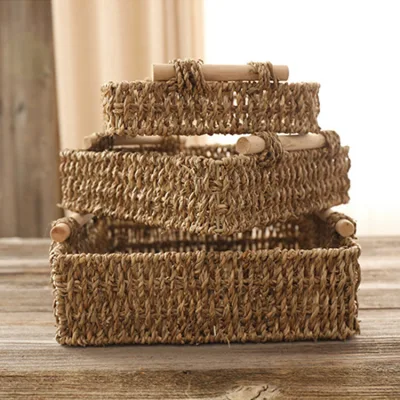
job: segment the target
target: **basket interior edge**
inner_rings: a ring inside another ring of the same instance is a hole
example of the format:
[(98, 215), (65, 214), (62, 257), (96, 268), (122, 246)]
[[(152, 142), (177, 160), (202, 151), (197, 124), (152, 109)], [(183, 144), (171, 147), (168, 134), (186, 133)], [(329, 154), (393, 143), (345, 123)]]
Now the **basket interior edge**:
[(202, 250), (209, 251), (235, 251), (284, 249), (305, 250), (320, 248), (329, 248), (350, 247), (354, 245), (353, 239), (345, 239), (333, 232), (331, 227), (314, 216), (309, 216), (285, 222), (281, 222), (262, 228), (255, 228), (251, 230), (227, 236), (221, 235), (198, 235), (180, 231), (169, 231), (159, 227), (150, 227), (127, 221), (119, 221), (108, 218), (99, 218), (88, 224), (64, 243), (52, 246), (58, 254), (76, 254), (85, 253), (96, 254), (119, 253), (149, 253), (172, 252), (190, 252)]

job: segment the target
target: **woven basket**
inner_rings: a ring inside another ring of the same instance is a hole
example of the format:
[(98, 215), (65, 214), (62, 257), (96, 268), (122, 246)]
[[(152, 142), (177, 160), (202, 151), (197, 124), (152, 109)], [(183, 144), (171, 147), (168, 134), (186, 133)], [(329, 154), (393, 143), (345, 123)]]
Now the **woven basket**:
[(53, 243), (50, 257), (55, 300), (54, 309), (57, 325), (57, 341), (62, 344), (83, 346), (87, 345), (172, 343), (177, 344), (286, 341), (312, 339), (344, 339), (358, 332), (357, 309), (357, 290), (360, 280), (359, 257), (360, 249), (353, 239), (339, 237), (334, 231), (334, 222), (342, 216), (333, 214), (326, 223), (311, 216), (229, 236), (196, 236), (181, 231), (173, 232), (105, 219), (99, 219), (78, 230), (72, 223), (72, 236), (64, 243)]
[[(317, 123), (319, 110), (318, 83), (278, 83), (271, 63), (251, 63), (258, 81), (222, 82), (205, 82), (200, 62), (175, 60), (174, 65), (176, 76), (165, 82), (134, 82), (110, 83), (102, 87), (105, 132), (90, 136), (86, 150), (68, 150), (61, 153), (62, 207), (81, 214), (92, 214), (96, 217), (83, 227), (79, 225), (87, 216), (59, 220), (70, 236), (64, 243), (53, 243), (50, 256), (58, 343), (69, 345), (150, 344), (161, 343), (182, 344), (285, 341), (314, 339), (344, 339), (359, 332), (357, 290), (360, 280), (359, 258), (360, 250), (353, 237), (343, 238), (335, 232), (336, 223), (347, 217), (337, 213), (330, 214), (324, 223), (313, 215), (334, 206), (348, 202), (350, 160), (347, 147), (341, 147), (339, 136), (334, 131), (321, 131)], [(239, 155), (232, 146), (184, 147), (177, 136), (216, 134), (238, 134), (251, 133), (262, 138), (263, 150), (257, 154)], [(325, 147), (306, 150), (286, 151), (277, 133), (304, 135), (310, 132), (324, 136)], [(161, 135), (161, 144), (154, 140), (131, 137)]]
[(268, 63), (251, 63), (259, 77), (258, 81), (216, 82), (206, 82), (201, 71), (201, 63), (190, 60), (182, 62), (178, 60), (174, 63), (176, 77), (166, 82), (141, 81), (116, 83), (110, 82), (102, 87), (102, 98), (105, 129), (104, 135), (119, 135), (123, 136), (152, 135), (168, 136), (175, 135), (230, 134), (241, 134), (266, 131), (303, 134), (320, 131), (317, 120), (320, 109), (318, 94), (320, 87), (318, 83), (296, 83), (278, 82), (271, 73)]
[(231, 234), (316, 212), (330, 207), (349, 202), (348, 192), (350, 185), (348, 174), (350, 164), (347, 147), (341, 147), (338, 135), (331, 131), (320, 132), (327, 139), (327, 148), (290, 152), (284, 151), (275, 133), (262, 134), (269, 145), (265, 151), (258, 155), (246, 156), (238, 155), (232, 146), (205, 146), (180, 149), (172, 146), (156, 151), (143, 149), (134, 151), (113, 149), (101, 151), (68, 150), (61, 153), (62, 207), (73, 211), (128, 220), (149, 225), (201, 234)]

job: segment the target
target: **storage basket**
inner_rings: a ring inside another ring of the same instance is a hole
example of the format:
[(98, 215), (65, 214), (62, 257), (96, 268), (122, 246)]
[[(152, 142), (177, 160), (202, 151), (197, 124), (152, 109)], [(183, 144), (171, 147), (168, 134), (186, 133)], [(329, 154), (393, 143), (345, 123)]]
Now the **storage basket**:
[[(201, 234), (229, 234), (243, 231), (319, 211), (349, 201), (348, 191), (350, 186), (348, 175), (350, 164), (347, 147), (341, 147), (338, 135), (332, 131), (323, 131), (319, 133), (326, 138), (326, 147), (317, 149), (296, 151), (283, 151), (282, 146), (275, 133), (260, 134), (268, 145), (264, 152), (255, 155), (245, 156), (237, 154), (233, 146), (208, 146), (181, 148), (170, 143), (164, 148), (159, 146), (159, 151), (143, 148), (132, 150), (111, 148), (100, 151), (70, 150), (61, 152), (61, 170), (62, 207), (77, 212), (128, 220), (149, 225)], [(103, 143), (106, 147), (112, 145), (112, 138)]]
[(325, 223), (312, 215), (229, 236), (195, 235), (181, 231), (174, 232), (103, 218), (96, 219), (79, 230), (73, 219), (67, 220), (72, 229), (72, 236), (64, 243), (53, 243), (50, 256), (54, 291), (54, 309), (57, 325), (57, 341), (62, 344), (71, 345), (146, 344), (161, 343), (181, 344), (286, 341), (312, 339), (344, 339), (358, 332), (357, 309), (357, 290), (360, 280), (359, 258), (360, 248), (352, 238), (342, 238), (334, 231), (334, 224), (342, 215), (332, 214)]
[[(251, 63), (250, 77), (256, 74), (257, 80), (205, 82), (200, 62), (175, 60), (173, 68), (176, 74), (164, 83), (147, 81), (110, 83), (102, 87), (105, 131), (88, 137), (84, 150), (66, 150), (61, 153), (61, 173), (62, 207), (76, 213), (73, 218), (57, 220), (51, 231), (60, 243), (53, 242), (50, 255), (58, 343), (69, 345), (150, 344), (162, 343), (183, 344), (285, 341), (347, 338), (359, 332), (357, 293), (360, 280), (359, 248), (354, 238), (355, 222), (329, 208), (348, 202), (350, 160), (347, 147), (341, 147), (339, 136), (334, 131), (321, 131), (317, 123), (319, 110), (318, 83), (279, 83), (271, 63)], [(246, 134), (253, 135), (238, 140), (237, 147), (223, 145), (184, 147), (179, 137), (207, 134)]]
[(104, 135), (138, 136), (145, 135), (169, 136), (173, 135), (232, 134), (242, 134), (267, 131), (273, 132), (305, 134), (309, 132), (316, 132), (320, 130), (317, 119), (320, 109), (318, 94), (320, 85), (316, 83), (296, 83), (278, 82), (274, 76), (269, 63), (250, 63), (259, 78), (255, 81), (224, 81), (206, 82), (202, 73), (201, 63), (192, 60), (186, 61), (176, 60), (174, 64), (176, 76), (172, 79), (165, 82), (141, 81), (115, 83), (111, 82), (102, 87), (102, 98), (105, 129)]

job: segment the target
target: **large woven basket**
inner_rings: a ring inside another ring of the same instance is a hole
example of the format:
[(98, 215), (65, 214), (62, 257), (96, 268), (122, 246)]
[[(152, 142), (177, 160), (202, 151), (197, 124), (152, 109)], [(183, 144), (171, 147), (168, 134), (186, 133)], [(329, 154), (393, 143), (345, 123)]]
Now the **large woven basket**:
[(132, 150), (111, 148), (101, 151), (70, 150), (61, 152), (61, 169), (62, 207), (73, 211), (128, 220), (149, 225), (203, 234), (231, 234), (316, 212), (349, 201), (348, 191), (350, 186), (348, 175), (350, 164), (347, 147), (341, 147), (338, 135), (330, 130), (319, 133), (325, 136), (328, 145), (324, 148), (291, 152), (283, 151), (276, 134), (272, 133), (262, 135), (270, 145), (262, 154), (248, 156), (238, 155), (232, 146), (208, 146), (185, 148), (173, 147), (170, 142), (165, 148), (161, 147), (157, 150), (144, 148)]
[(72, 235), (66, 243), (53, 243), (51, 252), (52, 278), (55, 299), (54, 308), (57, 325), (57, 341), (62, 344), (83, 346), (87, 345), (172, 343), (177, 344), (286, 341), (312, 339), (344, 339), (358, 332), (357, 309), (357, 290), (360, 280), (359, 258), (360, 248), (352, 238), (342, 238), (334, 232), (334, 223), (341, 216), (334, 213), (326, 223), (310, 216), (228, 236), (193, 235), (182, 231), (171, 232), (108, 219), (99, 219), (78, 230), (71, 219)]

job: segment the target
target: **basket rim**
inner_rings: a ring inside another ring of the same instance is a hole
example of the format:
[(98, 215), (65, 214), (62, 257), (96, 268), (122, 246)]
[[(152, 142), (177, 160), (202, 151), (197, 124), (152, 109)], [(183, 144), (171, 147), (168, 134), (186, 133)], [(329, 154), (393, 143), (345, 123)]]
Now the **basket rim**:
[[(210, 151), (214, 151), (218, 149), (226, 149), (232, 153), (228, 156), (224, 156), (219, 159), (213, 158), (213, 156), (201, 155), (193, 155), (185, 154), (185, 150), (174, 153), (152, 149), (147, 150), (146, 152), (128, 151), (125, 149), (116, 148), (99, 151), (83, 149), (64, 149), (60, 151), (60, 157), (68, 157), (72, 155), (82, 156), (87, 155), (94, 157), (121, 157), (125, 159), (153, 158), (159, 162), (165, 160), (173, 162), (181, 162), (184, 164), (196, 164), (200, 163), (204, 166), (213, 166), (234, 165), (239, 163), (243, 166), (254, 167), (258, 164), (257, 161), (261, 156), (258, 154), (243, 155), (236, 152), (235, 145), (219, 144), (211, 144), (213, 145), (202, 146), (196, 145), (187, 147), (186, 150), (197, 149), (201, 149), (205, 152)], [(284, 158), (299, 160), (297, 159), (303, 155), (318, 155), (322, 153), (332, 153), (328, 146), (320, 148), (307, 149), (291, 151), (283, 150), (282, 156), (280, 162)], [(341, 146), (341, 149), (348, 152), (349, 146)]]
[[(141, 89), (144, 86), (157, 86), (155, 87), (164, 86), (169, 88), (171, 87), (171, 83), (174, 79), (167, 81), (154, 81), (150, 79), (144, 79), (140, 80), (136, 80), (130, 81), (126, 80), (120, 81), (109, 81), (101, 85), (101, 92), (105, 91), (111, 88), (114, 89), (119, 87), (134, 88), (136, 87)], [(241, 81), (207, 81), (207, 85), (211, 87), (216, 86), (238, 86), (242, 84), (258, 84), (258, 80), (243, 80)], [(314, 81), (305, 81), (295, 82), (279, 81), (277, 86), (299, 87), (308, 86), (311, 88), (316, 89), (321, 87), (321, 83)], [(179, 92), (176, 90), (171, 90), (170, 93)], [(264, 88), (260, 87), (261, 91)]]
[(349, 238), (342, 238), (342, 244), (338, 247), (317, 247), (309, 249), (283, 249), (277, 248), (269, 249), (247, 250), (229, 250), (217, 251), (199, 250), (183, 252), (177, 251), (162, 251), (158, 253), (144, 252), (127, 253), (119, 252), (95, 253), (86, 253), (82, 252), (76, 253), (68, 253), (64, 252), (65, 244), (53, 242), (52, 252), (57, 258), (70, 259), (75, 259), (84, 256), (105, 259), (112, 258), (115, 262), (115, 257), (121, 258), (144, 258), (142, 257), (152, 258), (156, 261), (161, 259), (178, 255), (188, 257), (198, 256), (200, 254), (206, 254), (210, 256), (216, 255), (220, 256), (228, 254), (231, 258), (235, 256), (237, 257), (261, 255), (268, 256), (273, 254), (278, 255), (289, 254), (294, 256), (326, 256), (331, 252), (339, 254), (348, 253), (352, 254), (357, 253), (357, 258), (361, 252), (361, 247), (355, 238), (347, 237)]

